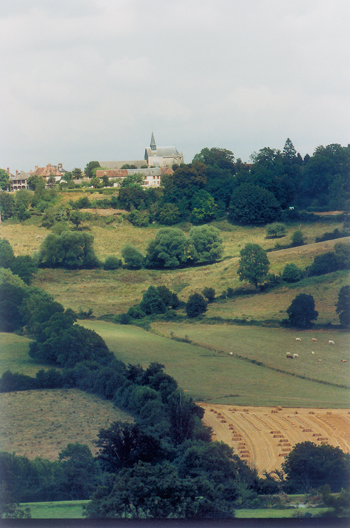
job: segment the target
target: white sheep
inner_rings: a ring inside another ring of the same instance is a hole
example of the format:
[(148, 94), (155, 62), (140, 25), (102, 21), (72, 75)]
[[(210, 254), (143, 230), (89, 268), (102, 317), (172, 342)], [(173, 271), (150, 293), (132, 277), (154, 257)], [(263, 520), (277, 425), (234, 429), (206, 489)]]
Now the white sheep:
[(301, 338), (295, 338), (296, 341), (301, 341)]
[(311, 354), (315, 354), (315, 352), (313, 351), (311, 351)]
[(311, 338), (312, 341), (316, 342), (318, 340), (315, 338)]
[(329, 340), (329, 344), (331, 345), (335, 345), (335, 342), (333, 340)]
[(293, 358), (299, 358), (299, 355), (295, 353), (293, 354)]

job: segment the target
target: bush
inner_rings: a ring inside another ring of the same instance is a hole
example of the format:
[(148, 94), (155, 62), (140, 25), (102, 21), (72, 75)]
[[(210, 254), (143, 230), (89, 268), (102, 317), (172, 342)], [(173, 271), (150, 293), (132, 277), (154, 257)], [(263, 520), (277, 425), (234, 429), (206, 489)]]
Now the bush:
[(289, 263), (288, 265), (287, 263), (283, 271), (282, 278), (285, 282), (292, 283), (300, 281), (302, 277), (302, 273), (300, 269), (293, 263)]
[(137, 209), (133, 209), (128, 216), (128, 221), (133, 225), (139, 227), (147, 227), (149, 224), (149, 213), (146, 211), (138, 211)]
[(334, 246), (334, 252), (338, 263), (339, 269), (350, 269), (350, 244), (343, 243), (341, 242), (337, 242)]
[(240, 184), (233, 192), (229, 207), (229, 218), (233, 221), (245, 224), (263, 224), (273, 222), (278, 219), (281, 213), (281, 208), (279, 203), (273, 193), (261, 187), (249, 184)]
[(304, 240), (304, 236), (303, 234), (299, 229), (292, 234), (292, 244), (291, 242), (292, 247), (296, 247), (299, 246), (304, 245), (305, 241)]
[(93, 249), (93, 243), (94, 237), (88, 233), (67, 232), (63, 232), (59, 235), (51, 233), (45, 238), (41, 245), (39, 255), (39, 264), (43, 267), (55, 268), (60, 267), (70, 269), (90, 269), (99, 267), (101, 265), (96, 256)]
[(266, 236), (274, 238), (281, 237), (285, 236), (286, 228), (285, 224), (279, 223), (273, 223), (266, 226)]
[(156, 287), (150, 286), (143, 296), (143, 299), (140, 304), (140, 308), (146, 315), (157, 314), (165, 313), (167, 308), (165, 303), (163, 301), (162, 297)]
[(220, 236), (220, 232), (217, 228), (207, 225), (194, 227), (190, 231), (189, 235), (190, 253), (192, 260), (197, 263), (206, 262), (214, 262), (222, 257), (224, 251), (223, 240)]
[(198, 316), (204, 313), (207, 309), (207, 303), (202, 295), (195, 293), (189, 297), (189, 299), (186, 305), (186, 312), (188, 317), (193, 318)]
[(136, 247), (131, 244), (126, 244), (122, 249), (122, 255), (126, 265), (127, 269), (139, 269), (143, 268), (144, 258), (142, 254)]
[(119, 269), (122, 265), (122, 261), (115, 256), (112, 255), (107, 257), (104, 263), (104, 270), (112, 270)]
[(175, 204), (170, 203), (166, 203), (163, 207), (161, 207), (158, 213), (157, 218), (160, 224), (167, 225), (165, 226), (170, 226), (176, 224), (180, 221), (180, 212), (178, 208)]
[(176, 268), (187, 262), (187, 255), (188, 241), (183, 231), (177, 228), (168, 227), (159, 229), (155, 239), (150, 242), (147, 251), (146, 262), (148, 267), (163, 268)]
[(210, 303), (214, 301), (215, 297), (215, 289), (206, 287), (202, 290), (202, 295), (207, 299), (208, 303)]
[(11, 268), (12, 265), (15, 259), (14, 254), (12, 247), (8, 241), (8, 240), (4, 239), (0, 239), (0, 267), (7, 268)]
[(336, 313), (339, 314), (339, 319), (342, 326), (350, 328), (350, 286), (348, 285), (341, 288), (338, 295), (338, 301), (336, 305)]
[(135, 319), (141, 319), (147, 315), (145, 313), (138, 304), (134, 306), (130, 307), (127, 313), (128, 316)]
[(327, 252), (327, 253), (316, 256), (312, 264), (309, 268), (309, 276), (317, 276), (333, 272), (338, 270), (339, 266), (338, 261), (334, 252)]

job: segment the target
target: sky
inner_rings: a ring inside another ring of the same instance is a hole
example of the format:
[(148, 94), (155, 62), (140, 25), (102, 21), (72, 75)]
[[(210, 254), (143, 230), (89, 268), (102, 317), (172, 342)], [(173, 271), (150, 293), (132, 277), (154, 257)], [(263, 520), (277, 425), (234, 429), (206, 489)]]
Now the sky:
[(149, 146), (152, 129), (158, 146), (174, 145), (183, 152), (186, 164), (205, 147), (227, 148), (244, 161), (255, 151), (265, 147), (282, 149), (287, 138), (291, 139), (298, 153), (311, 155), (317, 146), (339, 143), (345, 146), (350, 142), (350, 97), (349, 38), (350, 0), (0, 0), (1, 87), (0, 108), (0, 167), (28, 171), (38, 166), (61, 163), (65, 169), (82, 168), (91, 160), (105, 161), (143, 159), (145, 147)]

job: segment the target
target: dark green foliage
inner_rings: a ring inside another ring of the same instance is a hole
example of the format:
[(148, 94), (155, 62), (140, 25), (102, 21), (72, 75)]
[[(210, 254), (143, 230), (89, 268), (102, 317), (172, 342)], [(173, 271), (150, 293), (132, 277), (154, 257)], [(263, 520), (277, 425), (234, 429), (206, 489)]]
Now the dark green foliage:
[(13, 195), (9, 193), (5, 192), (0, 192), (0, 209), (2, 221), (12, 217), (15, 212), (15, 200)]
[(107, 257), (104, 263), (104, 269), (107, 270), (112, 270), (119, 269), (122, 265), (122, 261), (115, 256), (113, 255), (111, 255)]
[(51, 316), (50, 320), (46, 323), (42, 325), (42, 332), (40, 326), (37, 332), (37, 341), (31, 343), (29, 353), (30, 357), (42, 363), (53, 364), (66, 368), (73, 367), (79, 362), (89, 360), (97, 360), (100, 364), (107, 363), (113, 359), (113, 354), (110, 353), (105, 343), (101, 337), (93, 331), (82, 327), (77, 324), (73, 325), (74, 319), (68, 309), (65, 313), (57, 313)]
[(26, 290), (18, 286), (6, 283), (2, 283), (0, 286), (0, 331), (9, 332), (19, 329), (23, 326), (23, 316), (20, 309), (24, 300), (28, 294)]
[(340, 448), (325, 444), (318, 446), (311, 442), (304, 442), (295, 445), (292, 450), (287, 456), (282, 466), (283, 470), (286, 474), (286, 481), (289, 492), (296, 493), (303, 493), (307, 492), (311, 489), (317, 489), (323, 485), (328, 484), (333, 492), (339, 492), (341, 489), (349, 486), (350, 478), (350, 455), (342, 452)]
[(133, 208), (137, 209), (141, 209), (143, 204), (145, 203), (146, 197), (146, 191), (138, 185), (127, 187), (123, 187), (119, 190), (118, 199), (118, 207), (125, 210), (129, 211)]
[(217, 205), (216, 205), (213, 197), (205, 190), (201, 189), (194, 194), (191, 201), (191, 219), (194, 224), (201, 224), (209, 222), (215, 218), (216, 218), (216, 213)]
[(170, 203), (165, 203), (159, 210), (157, 216), (157, 218), (160, 224), (164, 225), (169, 226), (177, 224), (180, 220), (180, 212), (178, 207), (174, 204)]
[(349, 236), (349, 231), (345, 230), (341, 231), (337, 228), (336, 228), (331, 232), (325, 232), (321, 237), (317, 237), (315, 238), (315, 242), (322, 242), (324, 241), (336, 239)]
[(350, 326), (350, 286), (348, 285), (341, 288), (338, 295), (338, 300), (336, 306), (336, 313), (339, 314), (339, 319), (342, 326), (349, 328)]
[(202, 295), (195, 293), (189, 297), (188, 301), (186, 305), (186, 312), (188, 317), (193, 318), (203, 314), (207, 309), (207, 303)]
[(11, 267), (11, 271), (15, 274), (19, 276), (26, 284), (30, 285), (37, 271), (37, 267), (35, 263), (32, 258), (28, 254), (23, 256), (18, 256), (15, 258)]
[(7, 171), (3, 169), (0, 169), (0, 189), (3, 191), (7, 190), (10, 186), (10, 180), (9, 175)]
[(229, 218), (234, 222), (245, 224), (263, 224), (273, 222), (279, 218), (281, 212), (281, 208), (279, 203), (271, 192), (258, 186), (249, 184), (242, 184), (234, 189), (230, 202), (229, 209)]
[(287, 263), (283, 271), (282, 278), (285, 282), (292, 283), (300, 281), (302, 277), (302, 273), (300, 269), (293, 263), (289, 263), (288, 265)]
[(285, 236), (286, 227), (284, 224), (280, 223), (274, 223), (266, 226), (266, 236), (274, 238), (281, 237)]
[(338, 261), (334, 252), (327, 252), (327, 253), (315, 256), (313, 262), (308, 271), (310, 276), (317, 276), (333, 272), (338, 270), (339, 266)]
[(215, 297), (215, 290), (214, 288), (206, 287), (202, 290), (202, 295), (207, 299), (208, 303), (210, 303), (214, 301)]
[(119, 470), (126, 467), (131, 467), (139, 461), (155, 463), (164, 458), (164, 452), (158, 439), (151, 435), (143, 431), (141, 427), (137, 424), (115, 422), (107, 429), (101, 429), (98, 434), (98, 439), (96, 443), (99, 449), (98, 458), (104, 470), (108, 472), (115, 473)]
[(188, 241), (183, 231), (177, 228), (166, 227), (158, 230), (155, 240), (150, 241), (147, 251), (146, 260), (146, 265), (149, 267), (162, 268), (176, 268), (187, 262), (187, 255)]
[(127, 313), (127, 317), (128, 316), (135, 319), (141, 319), (146, 316), (146, 313), (141, 309), (139, 305), (134, 306), (130, 307)]
[(145, 294), (144, 292), (143, 298), (140, 304), (140, 309), (147, 315), (165, 313), (167, 308), (165, 303), (164, 303), (161, 295), (155, 286), (150, 286)]
[(245, 280), (252, 284), (254, 284), (256, 288), (264, 281), (267, 276), (270, 264), (265, 251), (258, 245), (249, 243), (240, 252), (239, 268), (237, 272), (241, 281)]
[(192, 162), (200, 162), (208, 166), (223, 169), (229, 170), (233, 175), (235, 172), (234, 154), (229, 150), (222, 148), (206, 148), (202, 149), (200, 153), (195, 155)]
[(304, 237), (303, 233), (299, 230), (298, 230), (294, 232), (292, 236), (292, 247), (296, 247), (299, 246), (304, 245), (305, 241), (304, 242)]
[(136, 247), (131, 244), (126, 244), (122, 249), (122, 256), (128, 269), (139, 269), (143, 268), (144, 258), (142, 254)]
[(101, 266), (93, 250), (93, 236), (87, 233), (69, 232), (64, 232), (60, 235), (50, 233), (44, 240), (41, 245), (39, 255), (39, 265), (42, 267), (50, 267), (54, 268), (59, 267), (70, 269), (91, 269)]
[(170, 433), (172, 441), (176, 445), (182, 444), (186, 440), (195, 438), (195, 435), (197, 420), (202, 418), (204, 414), (204, 410), (196, 405), (191, 398), (186, 397), (181, 390), (177, 390), (169, 396), (168, 403), (168, 409), (171, 427), (170, 428)]
[(334, 251), (337, 261), (339, 269), (350, 269), (350, 244), (339, 242), (337, 242), (334, 246)]
[(12, 247), (8, 241), (8, 240), (4, 239), (0, 239), (0, 267), (7, 268), (11, 268), (15, 258), (14, 253)]
[(331, 494), (331, 488), (328, 484), (324, 484), (319, 490), (322, 495), (322, 500), (324, 505), (333, 509), (332, 515), (327, 511), (327, 517), (335, 517), (350, 518), (350, 488), (342, 489), (340, 493), (335, 494)]
[(312, 321), (317, 319), (318, 313), (315, 309), (315, 303), (312, 295), (301, 293), (296, 296), (287, 310), (286, 309), (289, 319), (289, 325), (293, 327), (304, 328), (312, 328)]
[(83, 444), (76, 443), (74, 444), (70, 443), (59, 454), (59, 459), (61, 474), (57, 483), (58, 493), (61, 497), (60, 500), (80, 500), (89, 499), (95, 490), (98, 483), (99, 469), (93, 456), (88, 446)]
[(149, 213), (146, 211), (139, 211), (135, 209), (130, 212), (130, 213), (128, 217), (128, 221), (135, 226), (140, 227), (147, 227), (149, 224)]
[(100, 167), (100, 163), (97, 161), (90, 161), (86, 166), (84, 170), (85, 175), (87, 178), (91, 178), (94, 176), (93, 169), (96, 168)]
[(222, 257), (224, 251), (223, 240), (220, 236), (220, 232), (217, 228), (207, 225), (191, 228), (188, 239), (191, 258), (195, 263), (207, 262), (212, 263)]

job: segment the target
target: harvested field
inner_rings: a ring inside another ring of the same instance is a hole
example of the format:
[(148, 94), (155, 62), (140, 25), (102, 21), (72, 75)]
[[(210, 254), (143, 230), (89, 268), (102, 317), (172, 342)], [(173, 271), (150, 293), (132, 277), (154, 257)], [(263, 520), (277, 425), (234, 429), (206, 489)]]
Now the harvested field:
[(37, 456), (56, 461), (59, 453), (70, 443), (79, 443), (88, 445), (94, 455), (97, 451), (94, 442), (97, 438), (99, 429), (109, 427), (113, 421), (133, 421), (130, 416), (116, 408), (111, 402), (103, 401), (97, 396), (85, 393), (75, 389), (55, 389), (57, 390), (28, 391), (4, 393), (0, 394), (1, 419), (0, 424), (0, 450), (18, 454), (33, 460)]
[(263, 474), (265, 470), (269, 472), (276, 469), (280, 469), (285, 457), (291, 450), (295, 444), (308, 441), (318, 444), (325, 443), (339, 448), (345, 452), (350, 452), (350, 411), (346, 409), (318, 409), (270, 407), (242, 407), (230, 405), (214, 405), (198, 403), (205, 411), (203, 422), (212, 428), (214, 433), (213, 439), (224, 442), (234, 448), (234, 453), (258, 470), (259, 474)]

